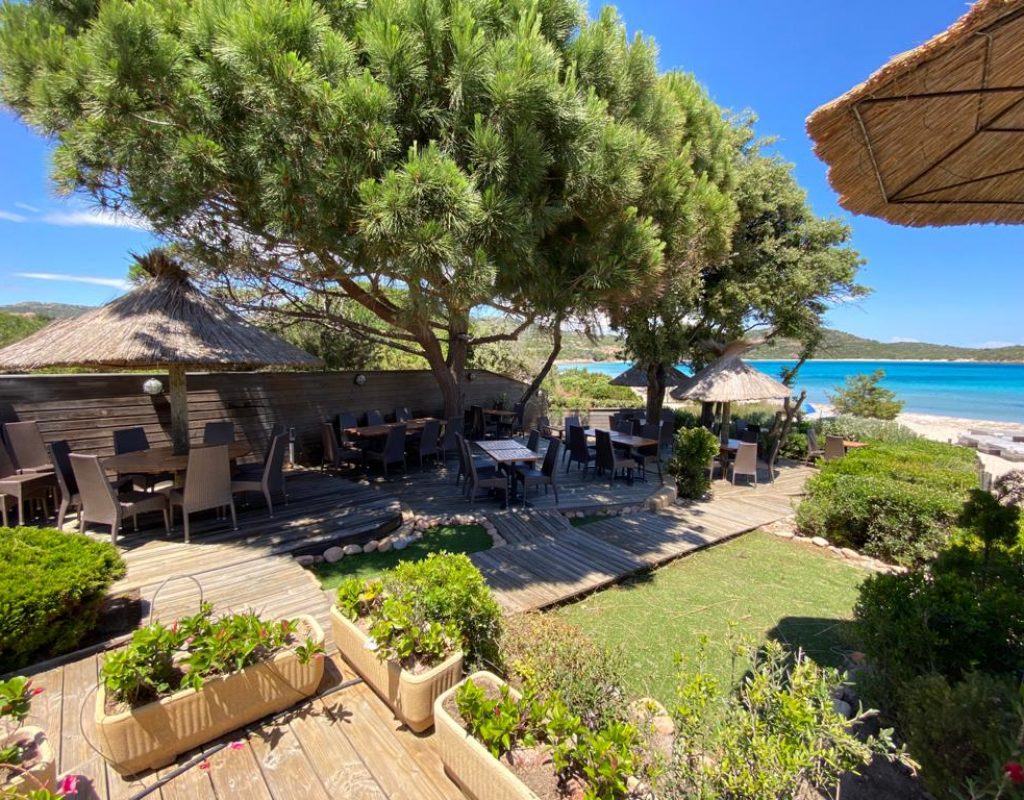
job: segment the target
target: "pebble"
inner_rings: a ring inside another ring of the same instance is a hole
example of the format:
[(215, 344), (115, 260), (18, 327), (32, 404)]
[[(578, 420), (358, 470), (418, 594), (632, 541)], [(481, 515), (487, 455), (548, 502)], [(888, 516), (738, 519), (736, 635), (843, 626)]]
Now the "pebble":
[(301, 566), (306, 567), (314, 565), (314, 557), (311, 555), (300, 555), (295, 557), (295, 561)]
[(840, 549), (844, 557), (851, 559), (856, 559), (860, 557), (859, 553), (851, 548), (844, 547)]
[(372, 540), (365, 544), (362, 548), (362, 553), (371, 553), (377, 550), (379, 545), (378, 541)]
[(401, 550), (405, 549), (408, 545), (408, 541), (405, 537), (401, 537), (394, 540), (391, 547), (395, 550)]
[(345, 556), (343, 548), (337, 546), (333, 546), (325, 550), (323, 554), (324, 560), (329, 563), (334, 563), (342, 559)]
[(378, 542), (378, 548), (377, 548), (379, 552), (386, 552), (392, 549), (393, 543), (392, 539), (390, 537), (386, 537)]
[(833, 708), (837, 714), (841, 715), (845, 719), (851, 719), (853, 712), (851, 705), (843, 700), (837, 699), (833, 701)]
[(824, 537), (816, 536), (811, 539), (811, 542), (818, 547), (828, 547), (829, 545), (828, 541)]
[(359, 545), (355, 544), (345, 545), (342, 549), (345, 556), (358, 554), (363, 552), (363, 548)]
[(794, 533), (788, 530), (780, 529), (773, 532), (776, 537), (787, 539), (794, 539)]

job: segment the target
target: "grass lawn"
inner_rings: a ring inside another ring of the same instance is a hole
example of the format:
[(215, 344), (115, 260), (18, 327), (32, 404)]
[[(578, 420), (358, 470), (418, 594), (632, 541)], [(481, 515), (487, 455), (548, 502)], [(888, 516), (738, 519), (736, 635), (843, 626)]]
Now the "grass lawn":
[(452, 553), (472, 553), (489, 549), (492, 545), (491, 536), (479, 525), (439, 526), (424, 532), (423, 539), (412, 542), (404, 549), (347, 556), (332, 564), (323, 563), (312, 568), (325, 589), (335, 588), (344, 580), (351, 577), (368, 578), (393, 567), (400, 561), (419, 561), (432, 552), (446, 551)]
[(624, 649), (627, 665), (626, 686), (639, 695), (652, 696), (669, 705), (673, 700), (676, 682), (676, 656), (693, 654), (699, 635), (709, 636), (708, 667), (728, 686), (741, 678), (748, 664), (733, 662), (729, 642), (729, 625), (734, 622), (736, 635), (761, 642), (767, 635), (785, 642), (792, 648), (800, 647), (822, 665), (840, 666), (857, 590), (867, 573), (809, 548), (762, 533), (751, 533), (728, 543), (694, 554), (651, 574), (591, 596), (556, 612), (579, 625), (598, 642)]

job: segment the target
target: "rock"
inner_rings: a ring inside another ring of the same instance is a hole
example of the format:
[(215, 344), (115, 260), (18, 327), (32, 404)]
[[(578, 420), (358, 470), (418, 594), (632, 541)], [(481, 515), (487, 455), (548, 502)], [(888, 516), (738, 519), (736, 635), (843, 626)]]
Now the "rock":
[(395, 550), (402, 550), (406, 548), (410, 542), (405, 537), (400, 537), (393, 540), (392, 547)]
[(379, 552), (386, 552), (392, 549), (393, 541), (390, 537), (386, 537), (378, 542), (378, 548), (377, 548)]
[(306, 567), (314, 565), (314, 556), (310, 555), (300, 555), (295, 557), (295, 561), (301, 566)]
[(853, 711), (851, 705), (843, 700), (837, 699), (833, 701), (833, 707), (834, 711), (845, 719), (850, 719), (853, 715)]
[(323, 554), (324, 559), (329, 563), (334, 563), (340, 560), (344, 557), (344, 551), (342, 547), (334, 546), (325, 550)]
[(811, 539), (811, 542), (818, 547), (828, 547), (829, 543), (824, 537), (816, 536)]
[(355, 544), (348, 544), (350, 545), (345, 545), (342, 549), (345, 556), (353, 555), (358, 554), (363, 552), (363, 548), (359, 545)]
[(378, 549), (379, 545), (378, 541), (372, 540), (364, 545), (362, 549), (362, 553), (370, 553), (374, 552)]
[(841, 552), (844, 557), (851, 559), (856, 559), (860, 557), (860, 554), (855, 550), (851, 548), (845, 547), (841, 548)]
[(775, 536), (786, 539), (794, 539), (794, 534), (792, 531), (781, 529), (773, 531)]

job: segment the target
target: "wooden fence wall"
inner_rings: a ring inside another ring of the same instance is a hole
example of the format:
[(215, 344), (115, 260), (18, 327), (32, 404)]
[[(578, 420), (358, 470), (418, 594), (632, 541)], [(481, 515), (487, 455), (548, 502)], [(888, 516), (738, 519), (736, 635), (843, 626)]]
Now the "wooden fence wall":
[[(396, 407), (408, 406), (415, 416), (441, 416), (443, 403), (433, 378), (428, 371), (365, 371), (365, 385), (355, 385), (355, 372), (227, 373), (200, 373), (188, 375), (191, 437), (199, 440), (206, 421), (234, 420), (237, 434), (249, 441), (257, 452), (263, 452), (269, 427), (276, 421), (296, 430), (296, 459), (301, 463), (319, 463), (321, 449), (319, 424), (346, 410), (359, 416), (369, 409), (378, 409), (389, 416)], [(168, 385), (166, 375), (114, 374), (0, 376), (0, 422), (37, 420), (45, 441), (66, 439), (73, 450), (101, 455), (111, 454), (113, 429), (143, 426), (153, 446), (170, 444), (170, 412), (166, 395), (151, 397), (141, 391), (144, 380), (155, 376)], [(476, 370), (466, 385), (466, 403), (491, 405), (500, 394), (514, 401), (525, 387), (522, 383), (497, 374)]]

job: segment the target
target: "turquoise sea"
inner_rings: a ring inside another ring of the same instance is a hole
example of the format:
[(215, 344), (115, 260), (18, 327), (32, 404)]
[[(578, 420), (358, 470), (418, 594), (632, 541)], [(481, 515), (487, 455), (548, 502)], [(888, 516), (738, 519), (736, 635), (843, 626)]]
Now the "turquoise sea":
[[(904, 411), (979, 419), (1024, 423), (1024, 364), (1005, 364), (974, 362), (854, 361), (816, 360), (807, 363), (802, 367), (796, 384), (799, 389), (806, 389), (811, 404), (827, 402), (827, 394), (844, 383), (848, 375), (884, 370), (886, 374), (883, 384), (905, 402)], [(599, 373), (615, 376), (627, 369), (629, 364), (616, 362), (561, 364), (561, 368), (577, 366)], [(749, 360), (752, 365), (776, 377), (793, 362)], [(685, 366), (679, 366), (682, 371), (689, 372)]]

